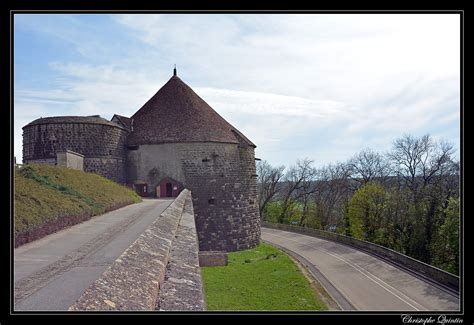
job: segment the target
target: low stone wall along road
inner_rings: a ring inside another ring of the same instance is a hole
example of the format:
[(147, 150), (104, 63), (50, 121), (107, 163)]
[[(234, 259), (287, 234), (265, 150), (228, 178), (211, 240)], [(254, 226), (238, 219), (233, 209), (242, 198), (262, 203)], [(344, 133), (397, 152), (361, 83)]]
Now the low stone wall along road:
[(130, 205), (93, 218), (89, 220), (15, 249), (14, 256), (14, 311), (38, 310), (53, 311), (66, 311), (84, 292), (160, 215), (174, 200), (168, 199), (145, 199), (141, 203)]
[(419, 278), (378, 258), (342, 244), (314, 237), (286, 231), (262, 227), (262, 240), (280, 246), (301, 256), (320, 272), (314, 276), (326, 278), (319, 282), (329, 281), (331, 285), (328, 289), (329, 293), (337, 300), (337, 296), (341, 295), (355, 310), (377, 311), (458, 311), (460, 307), (459, 298), (454, 294)]

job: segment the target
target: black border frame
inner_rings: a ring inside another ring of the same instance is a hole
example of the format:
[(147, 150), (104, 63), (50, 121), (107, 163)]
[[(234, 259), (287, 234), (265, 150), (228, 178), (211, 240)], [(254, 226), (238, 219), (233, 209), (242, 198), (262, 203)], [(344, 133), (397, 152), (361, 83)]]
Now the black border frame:
[[(2, 312), (0, 324), (7, 323), (25, 316), (93, 315), (150, 315), (154, 316), (171, 315), (238, 315), (315, 316), (320, 320), (329, 321), (344, 320), (345, 322), (360, 321), (361, 315), (370, 318), (377, 316), (376, 323), (393, 324), (402, 324), (402, 312), (360, 312), (342, 311), (320, 312), (201, 312), (95, 312), (64, 312), (58, 311), (46, 312), (14, 312), (13, 307), (13, 225), (12, 219), (13, 211), (13, 143), (14, 53), (14, 14), (79, 14), (83, 13), (92, 14), (136, 13), (143, 14), (273, 14), (367, 14), (460, 14), (460, 20), (461, 54), (460, 67), (460, 156), (461, 165), (460, 176), (461, 219), (460, 238), (461, 243), (460, 248), (460, 311), (451, 313), (418, 312), (410, 315), (414, 318), (420, 317), (424, 319), (432, 317), (436, 320), (439, 315), (444, 315), (448, 318), (461, 318), (465, 324), (474, 324), (472, 315), (465, 313), (471, 311), (473, 306), (466, 304), (466, 283), (464, 278), (465, 272), (465, 248), (469, 243), (470, 238), (465, 238), (464, 231), (469, 220), (464, 218), (464, 93), (464, 10), (362, 10), (337, 10), (331, 9), (311, 10), (265, 9), (241, 10), (229, 9), (232, 5), (219, 4), (222, 9), (217, 10), (205, 9), (176, 9), (176, 5), (168, 3), (162, 4), (162, 10), (145, 9), (152, 6), (151, 2), (140, 3), (139, 1), (133, 5), (142, 6), (137, 10), (126, 8), (130, 5), (109, 1), (79, 4), (69, 1), (55, 5), (26, 0), (20, 4), (10, 5), (8, 13), (3, 15), (2, 23), (4, 31), (9, 30), (8, 43), (4, 48), (5, 52), (8, 50), (7, 58), (9, 66), (9, 88), (8, 86), (10, 139), (9, 180), (10, 189), (9, 204), (10, 211), (9, 226), (9, 236), (1, 236), (6, 241), (2, 247), (9, 247), (9, 266), (10, 270), (9, 287), (0, 291), (11, 294), (6, 318)], [(84, 5), (89, 9), (79, 9)], [(5, 86), (2, 91), (7, 91)], [(117, 9), (109, 9), (113, 6)], [(6, 307), (7, 303), (1, 306)]]

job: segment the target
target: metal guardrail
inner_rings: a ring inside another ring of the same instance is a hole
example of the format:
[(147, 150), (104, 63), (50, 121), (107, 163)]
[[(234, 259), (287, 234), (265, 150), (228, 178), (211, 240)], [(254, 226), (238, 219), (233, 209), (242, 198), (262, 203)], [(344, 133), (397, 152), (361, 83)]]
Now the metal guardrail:
[(459, 276), (450, 273), (390, 249), (376, 244), (350, 237), (336, 233), (310, 228), (284, 224), (279, 224), (262, 221), (262, 227), (284, 230), (303, 234), (330, 240), (350, 246), (366, 252), (388, 261), (409, 271), (413, 271), (417, 275), (422, 277), (431, 282), (434, 282), (459, 295)]

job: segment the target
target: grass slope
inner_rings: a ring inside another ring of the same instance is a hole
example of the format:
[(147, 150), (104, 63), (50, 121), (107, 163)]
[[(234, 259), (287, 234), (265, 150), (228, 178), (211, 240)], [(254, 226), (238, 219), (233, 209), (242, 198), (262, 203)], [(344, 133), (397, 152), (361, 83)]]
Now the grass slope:
[(245, 251), (229, 253), (229, 264), (224, 267), (202, 267), (202, 274), (206, 301), (208, 310), (324, 310), (328, 309), (319, 299), (304, 276), (298, 268), (285, 253), (268, 244), (261, 244), (255, 248)]
[(85, 215), (89, 217), (100, 214), (117, 207), (141, 201), (140, 197), (133, 191), (112, 181), (93, 173), (86, 173), (81, 171), (47, 165), (31, 164), (15, 171), (14, 218), (15, 236), (36, 230), (49, 223), (53, 223), (63, 218), (69, 218), (73, 216)]

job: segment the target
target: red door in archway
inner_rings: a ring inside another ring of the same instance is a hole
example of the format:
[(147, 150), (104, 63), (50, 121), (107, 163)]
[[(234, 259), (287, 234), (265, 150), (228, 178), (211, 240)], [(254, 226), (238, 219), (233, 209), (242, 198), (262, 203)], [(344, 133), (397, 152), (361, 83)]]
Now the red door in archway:
[(166, 197), (172, 197), (173, 195), (173, 190), (172, 183), (166, 183)]
[(183, 188), (183, 185), (172, 178), (166, 177), (160, 181), (159, 186), (159, 197), (177, 197)]

